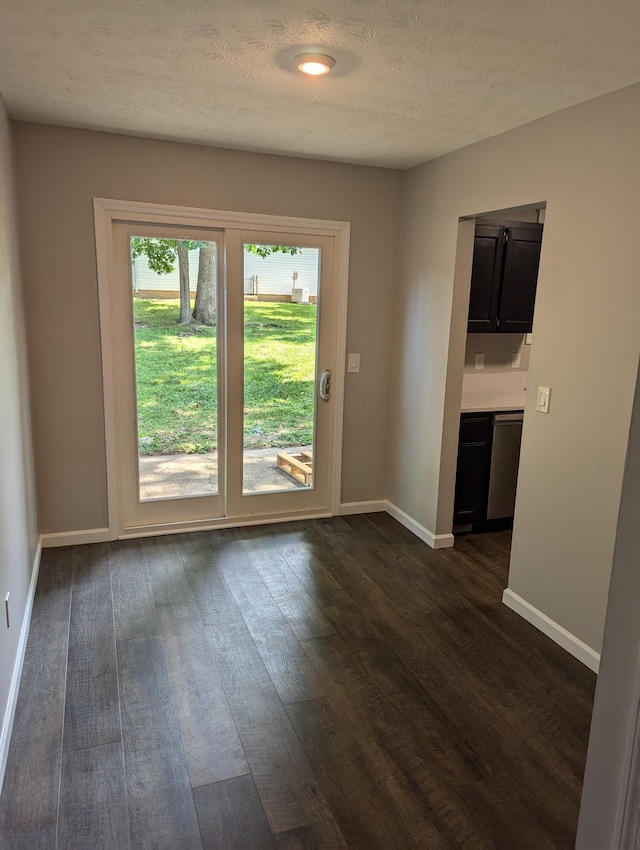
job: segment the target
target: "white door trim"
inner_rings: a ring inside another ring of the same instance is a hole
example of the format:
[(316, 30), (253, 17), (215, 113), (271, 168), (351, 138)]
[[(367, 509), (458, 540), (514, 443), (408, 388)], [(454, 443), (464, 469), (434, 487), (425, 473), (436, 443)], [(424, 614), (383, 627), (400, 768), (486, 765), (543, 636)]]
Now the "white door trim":
[(110, 304), (111, 281), (115, 278), (112, 224), (117, 220), (144, 224), (170, 224), (222, 228), (259, 229), (276, 233), (295, 230), (299, 233), (333, 236), (335, 240), (334, 281), (336, 295), (333, 325), (335, 330), (336, 374), (332, 376), (333, 412), (331, 423), (331, 437), (334, 448), (332, 466), (329, 476), (329, 509), (332, 514), (339, 514), (340, 508), (347, 315), (350, 222), (214, 210), (100, 198), (93, 198), (101, 340), (109, 537), (117, 540), (123, 533), (123, 508), (120, 482), (117, 431), (119, 413), (116, 390), (118, 382), (114, 327)]

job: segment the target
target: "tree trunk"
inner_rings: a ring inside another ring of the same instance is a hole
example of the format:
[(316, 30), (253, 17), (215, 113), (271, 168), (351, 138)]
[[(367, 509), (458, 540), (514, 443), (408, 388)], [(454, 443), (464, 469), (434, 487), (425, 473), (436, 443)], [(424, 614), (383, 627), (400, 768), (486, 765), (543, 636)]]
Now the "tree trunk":
[(189, 267), (188, 250), (187, 243), (177, 240), (177, 252), (179, 269), (180, 289), (180, 315), (178, 321), (179, 324), (189, 324), (191, 320), (190, 295)]
[(194, 320), (202, 324), (212, 326), (216, 324), (216, 290), (215, 257), (216, 244), (212, 242), (207, 242), (199, 249), (199, 260), (197, 286), (193, 316)]

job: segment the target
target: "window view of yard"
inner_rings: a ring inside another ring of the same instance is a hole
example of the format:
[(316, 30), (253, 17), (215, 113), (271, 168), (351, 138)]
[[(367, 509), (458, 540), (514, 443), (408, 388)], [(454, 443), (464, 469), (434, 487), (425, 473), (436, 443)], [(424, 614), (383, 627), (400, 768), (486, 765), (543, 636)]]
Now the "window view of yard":
[[(138, 481), (141, 500), (219, 494), (224, 483), (220, 478), (218, 456), (224, 424), (218, 421), (217, 328), (219, 263), (221, 244), (216, 240), (131, 236), (131, 250), (138, 432)], [(312, 487), (317, 326), (317, 297), (320, 261), (318, 248), (245, 243), (243, 247), (243, 388), (229, 387), (229, 397), (237, 404), (239, 388), (243, 390), (242, 494), (253, 494)], [(239, 459), (227, 459), (229, 474), (234, 477)]]
[[(177, 324), (180, 308), (179, 299), (134, 298), (136, 381), (137, 386), (139, 450), (141, 455), (207, 453), (217, 449), (216, 332), (216, 327), (194, 323)], [(316, 348), (316, 305), (280, 302), (245, 301), (245, 409), (244, 444), (246, 448), (306, 446), (313, 441), (314, 380)]]

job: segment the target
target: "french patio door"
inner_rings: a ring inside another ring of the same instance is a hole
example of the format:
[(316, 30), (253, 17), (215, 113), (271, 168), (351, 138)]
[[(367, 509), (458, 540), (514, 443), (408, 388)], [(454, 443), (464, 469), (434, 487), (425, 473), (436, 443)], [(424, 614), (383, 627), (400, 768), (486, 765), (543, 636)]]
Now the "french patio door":
[[(328, 512), (332, 451), (332, 375), (335, 371), (334, 237), (307, 233), (252, 229), (179, 226), (119, 221), (113, 223), (113, 282), (110, 301), (115, 355), (115, 397), (120, 534), (127, 535), (158, 529), (255, 518), (283, 517)], [(204, 304), (207, 297), (204, 321), (187, 321), (193, 311)], [(298, 265), (304, 269), (304, 281), (289, 271)], [(156, 273), (163, 264), (172, 272)]]

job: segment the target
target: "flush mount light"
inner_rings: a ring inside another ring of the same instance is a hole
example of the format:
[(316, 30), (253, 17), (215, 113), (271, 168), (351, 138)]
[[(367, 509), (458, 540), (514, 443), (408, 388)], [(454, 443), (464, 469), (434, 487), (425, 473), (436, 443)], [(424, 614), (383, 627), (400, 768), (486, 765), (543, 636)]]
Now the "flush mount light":
[(335, 59), (330, 56), (322, 54), (315, 54), (310, 53), (298, 55), (295, 59), (295, 62), (299, 71), (308, 75), (317, 76), (328, 74), (335, 65)]

